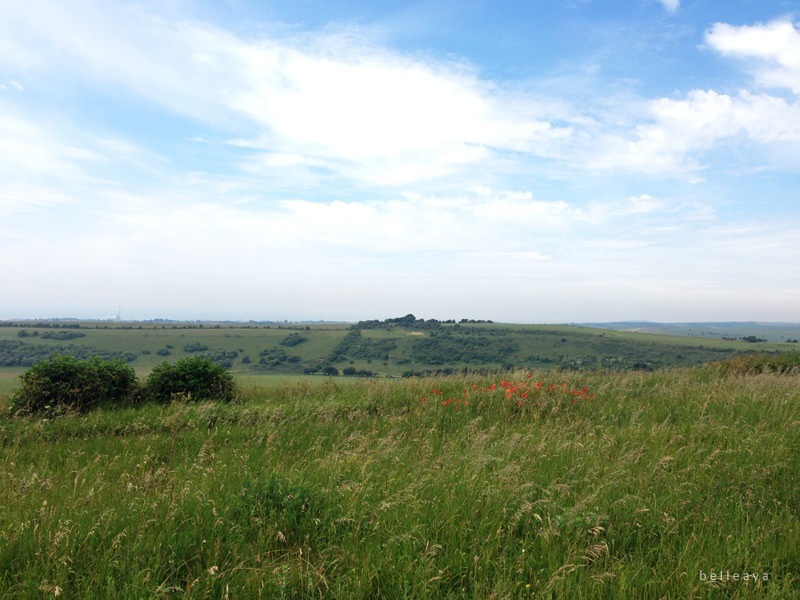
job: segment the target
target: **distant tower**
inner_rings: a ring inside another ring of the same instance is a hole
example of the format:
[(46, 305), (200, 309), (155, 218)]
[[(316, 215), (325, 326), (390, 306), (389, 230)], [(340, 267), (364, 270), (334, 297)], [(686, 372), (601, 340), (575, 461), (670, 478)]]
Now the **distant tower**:
[(121, 320), (121, 305), (119, 305), (118, 308), (118, 313), (116, 318), (117, 322), (120, 322)]

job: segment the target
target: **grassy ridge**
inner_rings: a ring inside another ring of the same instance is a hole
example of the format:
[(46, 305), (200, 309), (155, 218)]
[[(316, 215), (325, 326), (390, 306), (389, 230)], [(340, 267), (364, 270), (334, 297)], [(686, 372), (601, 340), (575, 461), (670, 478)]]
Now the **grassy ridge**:
[[(342, 344), (354, 330), (348, 325), (273, 326), (237, 325), (189, 325), (72, 323), (52, 328), (4, 324), (0, 329), (0, 392), (9, 391), (16, 383), (15, 378), (28, 366), (55, 353), (77, 355), (82, 358), (97, 354), (107, 358), (124, 358), (143, 377), (164, 360), (173, 362), (196, 353), (193, 348), (201, 347), (214, 356), (225, 356), (233, 374), (299, 376), (307, 369), (331, 364), (341, 371), (346, 368), (369, 371), (386, 376), (400, 376), (407, 372), (424, 373), (438, 369), (457, 372), (463, 369), (560, 368), (575, 370), (686, 367), (730, 357), (738, 353), (786, 351), (798, 345), (773, 342), (756, 344), (739, 341), (623, 332), (581, 327), (548, 325), (512, 325), (487, 323), (453, 324), (431, 327), (424, 322), (382, 324), (376, 328), (361, 328), (358, 339), (343, 349)], [(260, 364), (263, 354), (277, 351), (294, 360), (273, 361), (274, 355), (266, 356), (266, 364)], [(293, 345), (283, 344), (291, 335), (302, 336), (303, 342)], [(83, 336), (65, 340), (57, 336), (79, 332)], [(13, 362), (24, 357), (26, 362)]]
[[(100, 412), (48, 421), (2, 418), (0, 426), (0, 596), (90, 598), (182, 597), (479, 598), (576, 597), (609, 598), (783, 598), (800, 596), (800, 391), (798, 375), (731, 376), (714, 367), (651, 373), (579, 373), (518, 373), (506, 383), (491, 378), (300, 382), (269, 388), (249, 387), (235, 404), (184, 404)], [(740, 579), (710, 580), (721, 572)], [(759, 572), (758, 582), (741, 577)]]

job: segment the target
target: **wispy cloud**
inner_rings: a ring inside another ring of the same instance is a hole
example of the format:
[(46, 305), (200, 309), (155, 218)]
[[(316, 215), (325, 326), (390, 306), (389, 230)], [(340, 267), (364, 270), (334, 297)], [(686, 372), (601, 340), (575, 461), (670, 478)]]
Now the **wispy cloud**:
[(664, 7), (667, 11), (672, 12), (677, 11), (680, 7), (680, 0), (658, 0)]
[(749, 26), (736, 26), (723, 23), (715, 23), (706, 34), (706, 41), (714, 49), (724, 55), (745, 59), (754, 59), (758, 61), (753, 67), (753, 73), (760, 84), (769, 87), (786, 88), (800, 96), (800, 33), (791, 21), (774, 21), (769, 23)]
[[(706, 31), (704, 53), (745, 65), (751, 75), (722, 90), (710, 84), (652, 94), (633, 78), (610, 80), (599, 65), (590, 75), (578, 64), (561, 64), (565, 77), (582, 78), (580, 95), (552, 79), (510, 81), (487, 76), (478, 61), (459, 56), (401, 50), (352, 25), (238, 32), (148, 3), (111, 3), (88, 0), (65, 5), (34, 0), (4, 4), (0, 30), (0, 252), (6, 257), (3, 268), (19, 307), (46, 307), (54, 285), (69, 306), (79, 306), (91, 289), (94, 301), (116, 307), (122, 295), (144, 306), (180, 309), (185, 302), (213, 317), (214, 307), (229, 306), (247, 316), (268, 301), (307, 317), (328, 301), (382, 303), (381, 314), (408, 310), (410, 298), (431, 307), (463, 306), (475, 316), (496, 317), (477, 308), (504, 306), (506, 317), (520, 319), (530, 307), (550, 302), (551, 312), (528, 318), (555, 319), (587, 298), (620, 318), (645, 316), (617, 309), (651, 301), (663, 319), (674, 299), (738, 289), (743, 276), (759, 275), (767, 292), (798, 300), (798, 286), (781, 281), (799, 258), (795, 216), (763, 218), (761, 230), (743, 229), (751, 216), (722, 216), (739, 190), (718, 177), (713, 188), (701, 184), (718, 173), (740, 178), (745, 169), (764, 171), (800, 168), (800, 41), (796, 27), (786, 20), (748, 26), (714, 25)], [(681, 7), (678, 1), (661, 1), (671, 13)], [(736, 157), (719, 163), (714, 158), (724, 151)], [(217, 289), (206, 289), (212, 273)]]

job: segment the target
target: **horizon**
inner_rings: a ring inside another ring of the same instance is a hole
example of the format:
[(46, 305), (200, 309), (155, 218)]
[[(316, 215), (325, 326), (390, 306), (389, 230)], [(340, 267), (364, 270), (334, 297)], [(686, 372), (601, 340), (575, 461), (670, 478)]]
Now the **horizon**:
[(0, 0), (0, 262), (6, 281), (0, 312), (21, 320), (43, 314), (73, 314), (78, 320), (116, 313), (120, 303), (135, 320), (173, 317), (183, 321), (306, 321), (353, 322), (408, 310), (445, 321), (454, 314), (507, 323), (608, 323), (636, 315), (655, 323), (729, 322), (800, 323), (800, 1), (630, 0), (618, 3), (566, 0), (546, 3), (418, 0), (400, 4), (359, 0), (341, 4), (327, 2), (90, 0), (67, 4)]
[[(140, 318), (94, 317), (82, 318), (66, 316), (59, 317), (0, 317), (1, 324), (29, 323), (75, 322), (82, 323), (140, 323), (205, 324), (266, 324), (289, 325), (334, 324), (356, 324), (362, 322), (377, 320), (384, 322), (398, 317), (387, 317), (374, 319), (342, 320), (324, 320), (302, 319), (295, 320), (281, 319), (182, 319), (166, 317)], [(467, 317), (440, 319), (414, 316), (419, 320), (433, 320), (458, 324), (471, 323), (478, 323), (500, 325), (537, 325), (574, 326), (642, 324), (648, 325), (721, 325), (800, 326), (800, 322), (778, 321), (656, 321), (637, 319), (628, 319), (608, 321), (589, 321), (531, 322), (506, 321), (491, 319), (476, 319)]]

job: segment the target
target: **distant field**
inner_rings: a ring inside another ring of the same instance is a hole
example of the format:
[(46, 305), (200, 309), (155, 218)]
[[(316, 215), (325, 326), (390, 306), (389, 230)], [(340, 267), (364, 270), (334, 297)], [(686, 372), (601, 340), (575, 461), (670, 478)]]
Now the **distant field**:
[(644, 332), (660, 334), (708, 338), (731, 338), (735, 339), (752, 336), (774, 342), (786, 342), (790, 340), (800, 340), (800, 324), (796, 323), (727, 322), (660, 323), (642, 322), (591, 323), (592, 327), (612, 329), (621, 331)]
[(649, 370), (672, 366), (693, 366), (747, 352), (775, 352), (799, 347), (785, 342), (749, 343), (745, 341), (645, 333), (574, 326), (497, 324), (493, 323), (435, 323), (419, 320), (390, 319), (385, 322), (367, 322), (356, 325), (240, 325), (71, 322), (67, 323), (1, 323), (0, 330), (0, 393), (14, 388), (17, 376), (33, 363), (60, 353), (83, 357), (95, 355), (125, 360), (143, 377), (159, 363), (199, 354), (222, 363), (238, 376), (270, 377), (276, 382), (332, 367), (341, 373), (394, 377), (482, 370), (507, 370), (515, 368), (587, 370)]

